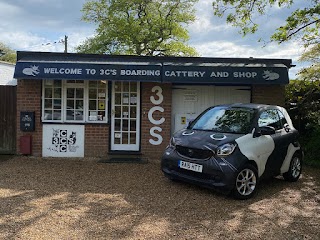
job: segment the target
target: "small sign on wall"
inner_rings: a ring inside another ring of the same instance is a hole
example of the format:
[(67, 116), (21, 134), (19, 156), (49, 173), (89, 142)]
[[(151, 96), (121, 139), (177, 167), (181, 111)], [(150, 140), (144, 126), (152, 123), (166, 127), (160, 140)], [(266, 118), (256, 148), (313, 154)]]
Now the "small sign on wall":
[(186, 90), (185, 92), (184, 90), (183, 101), (186, 102), (197, 102), (198, 100), (198, 94), (196, 90)]
[(80, 125), (53, 125), (43, 125), (43, 149), (42, 153), (43, 157), (84, 157), (84, 126)]

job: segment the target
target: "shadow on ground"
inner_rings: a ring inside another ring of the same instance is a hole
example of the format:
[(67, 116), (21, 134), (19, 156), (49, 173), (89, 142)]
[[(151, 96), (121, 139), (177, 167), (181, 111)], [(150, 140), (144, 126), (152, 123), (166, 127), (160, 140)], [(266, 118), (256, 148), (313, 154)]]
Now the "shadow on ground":
[(63, 159), (42, 159), (22, 157), (16, 157), (1, 163), (0, 182), (0, 238), (43, 239), (280, 239), (316, 239), (320, 234), (319, 224), (320, 220), (319, 169), (305, 168), (302, 178), (297, 183), (287, 183), (281, 177), (261, 182), (260, 190), (255, 198), (245, 201), (237, 201), (213, 191), (178, 182), (173, 182), (164, 178), (160, 170), (159, 162), (151, 161), (147, 164), (111, 164)]

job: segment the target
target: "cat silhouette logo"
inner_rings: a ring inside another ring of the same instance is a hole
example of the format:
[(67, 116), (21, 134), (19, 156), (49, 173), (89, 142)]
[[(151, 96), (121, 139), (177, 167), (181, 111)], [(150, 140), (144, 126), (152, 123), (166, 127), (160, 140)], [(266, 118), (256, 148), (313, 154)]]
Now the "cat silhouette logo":
[(36, 66), (34, 65), (23, 69), (23, 74), (30, 76), (35, 76), (39, 74), (40, 73), (39, 68), (39, 66)]
[(263, 76), (264, 79), (268, 81), (276, 80), (279, 79), (280, 75), (279, 77), (279, 74), (268, 70), (266, 71), (264, 71)]

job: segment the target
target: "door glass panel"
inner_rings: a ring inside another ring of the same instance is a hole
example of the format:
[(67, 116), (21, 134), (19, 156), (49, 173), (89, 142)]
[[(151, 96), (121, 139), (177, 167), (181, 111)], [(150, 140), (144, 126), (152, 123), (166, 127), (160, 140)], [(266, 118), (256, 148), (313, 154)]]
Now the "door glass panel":
[(122, 144), (129, 144), (128, 133), (129, 132), (123, 132), (122, 135)]
[(136, 131), (136, 120), (130, 120), (130, 131)]
[(124, 131), (128, 131), (129, 130), (128, 127), (128, 120), (123, 120), (123, 124), (122, 129)]
[(115, 126), (114, 127), (115, 131), (120, 131), (121, 129), (121, 119), (116, 119), (115, 122)]
[(124, 106), (123, 109), (123, 113), (122, 111), (123, 115), (123, 118), (129, 118), (129, 110), (128, 106)]
[(120, 118), (121, 116), (121, 106), (116, 106), (115, 109), (115, 118)]
[(130, 110), (130, 118), (136, 118), (136, 107), (132, 107), (131, 105)]
[(130, 144), (136, 144), (136, 133), (135, 132), (131, 132), (130, 135)]
[(123, 92), (129, 92), (129, 84), (131, 83), (127, 82), (123, 82)]

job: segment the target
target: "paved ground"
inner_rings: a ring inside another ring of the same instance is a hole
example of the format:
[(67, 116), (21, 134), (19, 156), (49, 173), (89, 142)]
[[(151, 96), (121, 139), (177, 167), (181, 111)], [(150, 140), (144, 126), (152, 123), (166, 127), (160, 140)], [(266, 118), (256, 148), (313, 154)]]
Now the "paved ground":
[(81, 161), (66, 159), (44, 159), (20, 157), (0, 161), (0, 239), (190, 239), (306, 239), (319, 239), (320, 233), (320, 169), (305, 168), (302, 178), (296, 183), (288, 183), (279, 178), (272, 179), (261, 184), (261, 189), (255, 198), (245, 201), (237, 201), (209, 190), (178, 182), (172, 182), (163, 177), (158, 161), (152, 161), (147, 164), (101, 163), (94, 161)]

